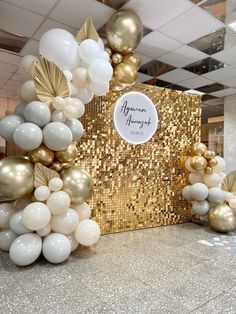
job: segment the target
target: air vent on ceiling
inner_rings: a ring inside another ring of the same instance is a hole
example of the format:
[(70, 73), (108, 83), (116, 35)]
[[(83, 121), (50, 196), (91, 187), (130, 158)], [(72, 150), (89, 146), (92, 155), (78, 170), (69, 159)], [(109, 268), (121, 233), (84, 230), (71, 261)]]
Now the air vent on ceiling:
[(5, 50), (14, 52), (19, 53), (24, 46), (28, 40), (28, 38), (14, 33), (10, 33), (3, 30), (0, 30), (0, 49), (4, 49)]

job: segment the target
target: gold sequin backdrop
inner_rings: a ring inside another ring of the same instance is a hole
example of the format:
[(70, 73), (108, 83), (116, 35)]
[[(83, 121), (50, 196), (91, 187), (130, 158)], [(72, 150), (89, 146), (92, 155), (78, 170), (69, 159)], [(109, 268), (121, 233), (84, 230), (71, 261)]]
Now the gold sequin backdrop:
[[(200, 107), (201, 97), (175, 91), (142, 84), (138, 84), (119, 93), (111, 93), (105, 97), (96, 98), (86, 106), (86, 112), (82, 121), (86, 131), (78, 146), (79, 150), (77, 161), (78, 166), (87, 169), (93, 177), (94, 183), (94, 190), (90, 203), (93, 209), (93, 216), (100, 225), (103, 234), (185, 222), (192, 219), (189, 206), (182, 198), (180, 193), (181, 189), (186, 183), (186, 175), (181, 168), (179, 161), (180, 156), (186, 154), (186, 150), (192, 143), (200, 140), (200, 118), (201, 112)], [(118, 97), (130, 90), (139, 91), (151, 98), (156, 107), (159, 117), (159, 127), (154, 137), (147, 143), (140, 145), (131, 145), (121, 139), (114, 128), (112, 116), (115, 103)]]

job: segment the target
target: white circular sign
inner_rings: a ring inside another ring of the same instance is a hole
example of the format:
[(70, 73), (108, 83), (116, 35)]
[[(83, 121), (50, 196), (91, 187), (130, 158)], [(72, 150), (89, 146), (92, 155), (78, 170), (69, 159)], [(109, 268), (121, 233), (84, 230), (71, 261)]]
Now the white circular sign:
[(150, 140), (156, 132), (158, 124), (158, 115), (155, 107), (153, 103), (150, 98), (143, 94), (139, 92), (129, 92), (120, 97), (117, 101), (115, 106), (114, 113), (113, 117), (116, 130), (123, 139), (132, 144), (141, 144), (146, 142)]

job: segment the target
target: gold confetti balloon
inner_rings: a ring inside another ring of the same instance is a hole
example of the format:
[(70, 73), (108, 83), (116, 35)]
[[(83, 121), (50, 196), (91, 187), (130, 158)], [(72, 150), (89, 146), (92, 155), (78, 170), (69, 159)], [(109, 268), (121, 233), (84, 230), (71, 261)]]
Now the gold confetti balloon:
[(201, 156), (195, 156), (191, 158), (190, 162), (190, 166), (195, 170), (200, 171), (204, 170), (207, 166), (207, 162), (205, 158)]
[(40, 145), (39, 147), (34, 150), (28, 152), (29, 159), (34, 163), (40, 163), (46, 166), (50, 165), (53, 161), (54, 157), (54, 152), (44, 145)]
[(201, 143), (195, 143), (192, 147), (192, 154), (193, 156), (198, 155), (202, 155), (206, 150), (207, 152), (207, 148), (205, 144)]

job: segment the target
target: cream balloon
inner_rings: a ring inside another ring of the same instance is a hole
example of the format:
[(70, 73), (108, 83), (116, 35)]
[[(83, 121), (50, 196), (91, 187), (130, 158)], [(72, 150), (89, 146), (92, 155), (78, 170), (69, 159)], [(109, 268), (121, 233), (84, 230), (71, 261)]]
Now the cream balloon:
[(43, 132), (44, 144), (49, 148), (55, 151), (59, 151), (64, 150), (72, 143), (72, 139), (73, 139), (71, 130), (64, 123), (58, 122), (51, 122), (44, 127)]
[(48, 262), (55, 264), (61, 263), (68, 259), (69, 256), (71, 252), (71, 243), (69, 239), (65, 235), (57, 233), (51, 233), (44, 238), (42, 251), (45, 258)]
[(64, 98), (60, 97), (62, 96), (56, 96), (58, 97), (54, 97), (52, 100), (52, 106), (57, 110), (61, 110), (63, 109), (65, 105), (65, 101)]
[(51, 218), (51, 214), (49, 208), (44, 204), (40, 202), (34, 202), (28, 205), (27, 205), (23, 211), (23, 217), (22, 217), (24, 225), (29, 229), (32, 230), (39, 230), (43, 228), (48, 224), (49, 224)]
[(30, 102), (34, 100), (37, 100), (37, 96), (35, 87), (34, 82), (33, 80), (29, 80), (25, 82), (24, 82), (21, 87), (20, 90), (20, 96), (24, 102)]
[(223, 203), (225, 200), (225, 196), (224, 192), (221, 188), (217, 187), (213, 187), (209, 189), (208, 199), (210, 203), (214, 203), (216, 204)]
[(71, 233), (75, 231), (75, 230), (78, 226), (79, 221), (79, 217), (77, 213), (74, 209), (69, 208), (65, 215), (61, 215), (53, 216), (50, 223), (51, 225), (51, 227), (54, 232), (61, 233), (66, 235)]
[(70, 206), (74, 209), (75, 209), (79, 216), (79, 220), (81, 221), (85, 219), (89, 219), (91, 216), (92, 211), (90, 205), (88, 203), (84, 202), (80, 204), (74, 204)]
[(84, 86), (86, 87), (80, 88), (78, 89), (78, 93), (74, 96), (77, 97), (79, 99), (85, 104), (89, 103), (93, 98), (94, 95), (93, 94), (89, 88), (87, 87), (89, 86)]
[(57, 192), (53, 192), (50, 196), (46, 203), (50, 210), (52, 215), (61, 215), (66, 214), (70, 206), (70, 202), (71, 202), (69, 195), (65, 192), (64, 191), (61, 191)]
[(73, 141), (78, 141), (82, 136), (84, 132), (84, 129), (82, 124), (79, 120), (75, 119), (70, 119), (72, 120), (68, 120), (67, 119), (66, 124), (70, 129), (72, 133), (73, 139)]
[(37, 201), (39, 201), (43, 202), (47, 200), (50, 196), (51, 193), (49, 188), (47, 187), (49, 186), (42, 186), (44, 185), (37, 187), (34, 192), (34, 196)]
[(76, 239), (74, 233), (73, 233), (66, 235), (70, 242), (71, 246), (71, 252), (73, 252), (78, 248), (79, 244)]
[(74, 70), (73, 75), (72, 81), (75, 86), (79, 88), (80, 87), (85, 87), (88, 83), (88, 69), (83, 67), (79, 67)]
[(17, 236), (12, 230), (8, 229), (2, 229), (4, 230), (0, 231), (0, 249), (4, 251), (9, 251), (10, 248), (12, 243), (15, 239)]
[(43, 127), (50, 122), (51, 118), (51, 112), (48, 106), (44, 103), (40, 101), (32, 101), (25, 107), (24, 116), (25, 120), (29, 122), (31, 122), (39, 126), (39, 127)]
[(21, 59), (19, 67), (19, 71), (20, 71), (23, 77), (23, 78), (28, 79), (32, 79), (32, 76), (34, 72), (35, 64), (37, 57), (33, 55), (26, 55), (21, 58)]
[(0, 228), (8, 228), (11, 216), (15, 213), (15, 208), (13, 204), (7, 203), (2, 203), (4, 204), (0, 204)]
[(83, 102), (80, 99), (67, 97), (65, 101), (66, 101), (66, 105), (69, 105), (75, 107), (77, 110), (77, 118), (83, 117), (81, 116), (84, 114), (85, 110), (85, 106)]
[(203, 174), (201, 173), (190, 173), (189, 176), (189, 180), (190, 184), (199, 183), (203, 183)]
[(16, 265), (21, 266), (26, 266), (32, 264), (39, 256), (41, 252), (42, 246), (42, 242), (41, 237), (36, 234), (32, 233), (27, 233), (29, 234), (24, 234), (16, 238), (13, 242), (10, 248), (10, 253), (9, 251), (10, 258)]
[(42, 142), (43, 138), (42, 132), (40, 128), (35, 124), (27, 122), (28, 123), (24, 123), (17, 127), (17, 128), (14, 133), (13, 137), (16, 145), (23, 150), (28, 151), (33, 150), (39, 147)]
[(15, 131), (20, 124), (24, 123), (24, 119), (20, 116), (14, 115), (8, 115), (10, 116), (5, 116), (0, 122), (0, 136), (4, 138), (6, 141), (13, 142), (13, 135)]
[(217, 157), (213, 157), (216, 159), (217, 163), (217, 165), (213, 167), (214, 172), (220, 173), (224, 171), (226, 166), (226, 162), (225, 161), (222, 157), (218, 156), (215, 156)]
[(236, 197), (234, 197), (230, 199), (229, 202), (229, 206), (235, 210), (236, 208)]
[(206, 199), (208, 196), (208, 188), (205, 184), (201, 183), (196, 183), (192, 185), (191, 190), (191, 194), (194, 200), (198, 201), (202, 201)]
[(27, 228), (26, 227), (23, 222), (23, 210), (20, 210), (13, 214), (10, 219), (10, 229), (15, 233), (19, 235), (31, 232), (33, 231)]
[(85, 246), (89, 246), (94, 244), (99, 241), (100, 235), (100, 228), (98, 224), (93, 220), (89, 219), (82, 220), (84, 221), (79, 222), (77, 229), (75, 231), (75, 237), (78, 242), (79, 243)]
[(224, 191), (225, 200), (228, 202), (233, 198), (234, 198), (234, 197), (233, 193)]
[(60, 178), (56, 177), (55, 177), (51, 179), (50, 178), (48, 185), (49, 189), (54, 192), (56, 192), (60, 191), (63, 187), (63, 182)]
[(221, 181), (221, 180), (220, 176), (216, 173), (213, 172), (212, 174), (205, 174), (204, 177), (204, 182), (209, 188), (214, 187), (218, 187), (220, 185)]
[(64, 111), (61, 111), (57, 110), (53, 112), (51, 118), (52, 122), (59, 122), (64, 123), (66, 120), (66, 118), (63, 112)]
[(193, 213), (197, 214), (199, 216), (205, 216), (207, 215), (209, 211), (211, 206), (210, 205), (208, 201), (204, 200), (205, 201), (196, 201), (192, 202), (192, 209)]
[(36, 232), (39, 236), (44, 237), (48, 235), (51, 231), (51, 226), (52, 225), (48, 224), (46, 226), (41, 229), (36, 231)]

